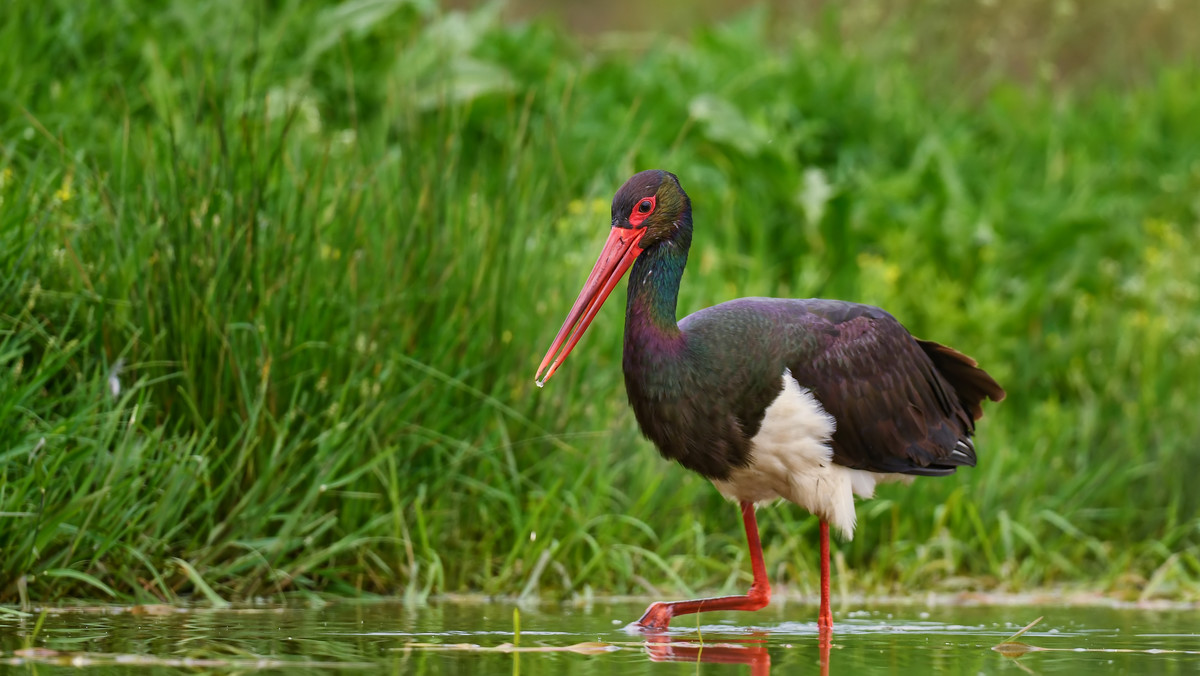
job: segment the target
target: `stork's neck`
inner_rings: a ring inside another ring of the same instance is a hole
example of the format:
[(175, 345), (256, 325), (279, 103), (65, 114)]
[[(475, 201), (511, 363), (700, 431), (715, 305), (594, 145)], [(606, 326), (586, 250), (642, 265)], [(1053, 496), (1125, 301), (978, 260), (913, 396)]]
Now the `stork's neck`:
[(686, 263), (690, 241), (690, 227), (681, 228), (674, 238), (657, 243), (642, 253), (635, 262), (629, 277), (625, 340), (625, 365), (627, 374), (649, 372), (652, 362), (662, 365), (663, 361), (680, 355), (684, 340), (677, 324), (676, 311), (680, 283)]

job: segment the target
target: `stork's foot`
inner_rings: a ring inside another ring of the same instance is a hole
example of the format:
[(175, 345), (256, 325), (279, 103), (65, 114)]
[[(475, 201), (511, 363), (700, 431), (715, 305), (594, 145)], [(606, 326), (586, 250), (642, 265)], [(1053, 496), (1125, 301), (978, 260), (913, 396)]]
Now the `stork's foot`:
[(760, 609), (768, 604), (770, 597), (770, 588), (763, 559), (753, 504), (748, 501), (740, 503), (750, 553), (754, 581), (746, 595), (708, 598), (670, 602), (657, 602), (650, 605), (640, 620), (627, 626), (626, 631), (633, 633), (661, 633), (668, 630), (671, 619), (676, 616), (712, 611), (733, 610), (750, 611)]
[(626, 626), (625, 630), (630, 633), (656, 633), (668, 631), (670, 622), (674, 615), (672, 604), (663, 602), (655, 602), (650, 605), (639, 620)]
[(832, 614), (827, 607), (822, 609), (822, 611), (818, 617), (818, 629), (822, 635), (831, 634), (833, 630), (833, 621)]

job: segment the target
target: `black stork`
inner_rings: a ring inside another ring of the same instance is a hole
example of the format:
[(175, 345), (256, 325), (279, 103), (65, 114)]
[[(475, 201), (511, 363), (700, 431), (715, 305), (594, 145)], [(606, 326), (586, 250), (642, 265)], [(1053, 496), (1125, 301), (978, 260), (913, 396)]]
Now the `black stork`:
[(712, 610), (756, 610), (768, 605), (770, 593), (754, 511), (756, 504), (783, 498), (806, 508), (820, 519), (821, 601), (818, 624), (824, 636), (833, 629), (829, 600), (829, 524), (850, 540), (856, 524), (854, 496), (872, 497), (877, 482), (923, 476), (944, 476), (977, 462), (972, 437), (983, 399), (1001, 401), (1005, 390), (969, 357), (943, 345), (913, 337), (893, 316), (876, 307), (837, 300), (745, 298), (724, 302), (675, 321), (678, 292), (692, 238), (692, 207), (675, 174), (655, 169), (635, 174), (617, 192), (612, 203), (612, 228), (593, 270), (536, 372), (539, 387), (552, 376), (581, 337), (612, 290), (630, 267), (623, 364), (627, 393), (641, 430), (665, 456), (709, 479), (724, 496), (739, 503), (751, 555), (753, 582), (746, 595), (652, 604), (632, 629), (664, 631), (674, 616)]

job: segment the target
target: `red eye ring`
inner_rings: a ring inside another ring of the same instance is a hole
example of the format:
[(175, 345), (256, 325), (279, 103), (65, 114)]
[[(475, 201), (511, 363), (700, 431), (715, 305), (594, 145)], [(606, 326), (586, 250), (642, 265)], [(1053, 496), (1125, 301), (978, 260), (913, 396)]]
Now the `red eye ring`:
[(648, 216), (654, 211), (656, 204), (656, 196), (650, 196), (639, 201), (631, 210), (629, 217), (629, 222), (632, 227), (639, 227)]

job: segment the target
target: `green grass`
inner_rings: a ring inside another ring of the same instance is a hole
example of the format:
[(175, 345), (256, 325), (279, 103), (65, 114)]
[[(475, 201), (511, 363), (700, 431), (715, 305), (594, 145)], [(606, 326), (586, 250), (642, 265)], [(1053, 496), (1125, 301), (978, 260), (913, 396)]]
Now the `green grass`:
[[(951, 478), (887, 487), (861, 507), (856, 540), (838, 545), (839, 585), (860, 590), (1026, 589), (1062, 583), (1133, 596), (1200, 596), (1200, 497), (1191, 478), (1200, 450), (1200, 124), (1200, 68), (1186, 57), (1151, 59), (1137, 77), (1093, 69), (1077, 84), (996, 72), (967, 90), (953, 86), (954, 51), (914, 58), (907, 37), (939, 32), (907, 14), (869, 40), (842, 40), (842, 17), (828, 14), (787, 36), (758, 13), (681, 38), (581, 41), (546, 23), (503, 24), (495, 6), (460, 15), (417, 0), (359, 0), (323, 10), (315, 3), (82, 3), (18, 1), (0, 30), (0, 601), (203, 599), (214, 603), (291, 593), (399, 594), (415, 600), (441, 591), (550, 596), (741, 588), (749, 576), (737, 514), (705, 481), (663, 461), (637, 433), (619, 374), (623, 293), (614, 299), (547, 389), (536, 390), (532, 373), (585, 277), (607, 228), (610, 193), (634, 170), (661, 166), (680, 174), (698, 219), (681, 313), (742, 295), (825, 296), (881, 304), (917, 333), (974, 355), (1010, 392), (980, 423), (980, 466)], [(762, 513), (769, 568), (777, 584), (815, 591), (815, 519), (784, 505)]]

